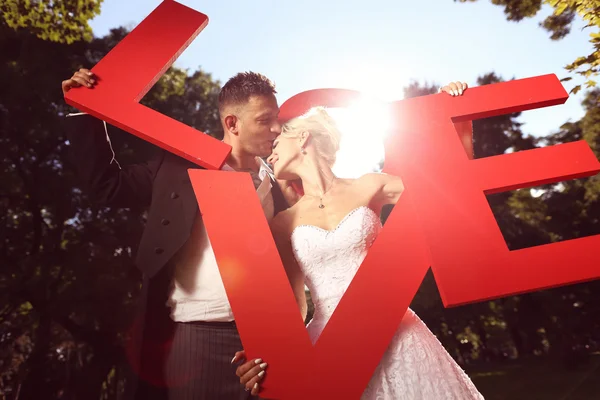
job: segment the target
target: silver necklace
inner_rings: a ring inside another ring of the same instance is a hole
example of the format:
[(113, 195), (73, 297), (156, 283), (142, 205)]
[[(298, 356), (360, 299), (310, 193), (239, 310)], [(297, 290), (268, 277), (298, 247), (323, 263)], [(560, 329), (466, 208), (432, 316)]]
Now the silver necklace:
[(336, 176), (332, 176), (332, 178), (330, 182), (329, 183), (329, 188), (326, 189), (321, 196), (317, 196), (310, 194), (305, 193), (305, 195), (311, 196), (312, 197), (319, 198), (319, 206), (317, 206), (321, 209), (325, 208), (324, 204), (323, 203), (323, 198), (328, 191), (332, 188), (332, 183), (335, 177)]

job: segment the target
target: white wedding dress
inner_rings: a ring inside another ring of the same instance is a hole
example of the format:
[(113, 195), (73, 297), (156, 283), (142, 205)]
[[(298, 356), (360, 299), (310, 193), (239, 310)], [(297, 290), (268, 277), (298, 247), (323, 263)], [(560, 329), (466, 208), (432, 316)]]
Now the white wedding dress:
[[(409, 309), (404, 317), (400, 326), (362, 396), (362, 400), (457, 400), (484, 399), (468, 377), (414, 312)], [(294, 254), (304, 274), (315, 308), (314, 316), (307, 328), (311, 339), (314, 345), (350, 283), (382, 227), (379, 217), (369, 207), (359, 207), (347, 215), (332, 232), (310, 225), (301, 225), (295, 228), (291, 235)]]

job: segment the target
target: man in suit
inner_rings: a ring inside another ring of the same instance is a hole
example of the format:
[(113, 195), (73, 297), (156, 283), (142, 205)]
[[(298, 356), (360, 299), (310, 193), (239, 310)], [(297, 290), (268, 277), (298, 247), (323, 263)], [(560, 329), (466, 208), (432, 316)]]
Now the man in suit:
[[(196, 400), (228, 400), (249, 399), (253, 396), (240, 385), (230, 358), (242, 347), (233, 316), (218, 269), (198, 208), (187, 170), (198, 166), (165, 151), (156, 158), (142, 165), (120, 166), (114, 158), (106, 124), (88, 115), (71, 114), (67, 121), (67, 136), (71, 144), (71, 155), (81, 178), (97, 202), (118, 207), (149, 207), (148, 217), (136, 257), (136, 264), (143, 274), (143, 284), (140, 304), (143, 317), (135, 325), (132, 344), (128, 350), (129, 359), (136, 376), (135, 399)], [(219, 111), (225, 142), (233, 147), (223, 169), (250, 172), (267, 219), (288, 207), (285, 197), (262, 158), (270, 155), (273, 142), (281, 131), (275, 87), (270, 80), (260, 74), (249, 72), (235, 75), (223, 87), (219, 96)], [(91, 88), (98, 82), (89, 70), (81, 69), (62, 83), (63, 93), (74, 88)]]

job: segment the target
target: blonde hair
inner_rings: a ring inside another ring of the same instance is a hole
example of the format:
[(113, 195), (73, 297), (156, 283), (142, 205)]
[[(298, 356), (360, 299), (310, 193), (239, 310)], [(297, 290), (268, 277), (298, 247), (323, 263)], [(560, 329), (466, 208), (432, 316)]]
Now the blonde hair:
[(312, 139), (318, 156), (324, 159), (331, 168), (334, 165), (341, 138), (340, 132), (333, 118), (329, 115), (324, 107), (314, 107), (302, 116), (291, 119), (282, 126), (282, 131), (281, 135), (285, 137), (299, 137), (302, 132), (309, 132)]

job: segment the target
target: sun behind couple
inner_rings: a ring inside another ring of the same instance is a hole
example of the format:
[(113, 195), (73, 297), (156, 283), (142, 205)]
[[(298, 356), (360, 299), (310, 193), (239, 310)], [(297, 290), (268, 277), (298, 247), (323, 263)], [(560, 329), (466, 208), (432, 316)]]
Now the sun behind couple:
[[(288, 121), (273, 144), (273, 153), (268, 159), (278, 180), (301, 181), (304, 194), (295, 205), (275, 216), (271, 224), (276, 243), (303, 317), (306, 316), (305, 284), (309, 287), (315, 308), (314, 315), (307, 328), (312, 343), (316, 342), (381, 229), (380, 214), (383, 205), (396, 203), (402, 194), (404, 187), (400, 178), (382, 173), (367, 174), (357, 179), (339, 179), (332, 172), (340, 142), (340, 133), (334, 121), (323, 108), (315, 108), (306, 114)], [(474, 385), (421, 320), (409, 309), (363, 394), (362, 399), (483, 399)], [(251, 360), (238, 368), (238, 375), (247, 387), (256, 389), (265, 372)]]

